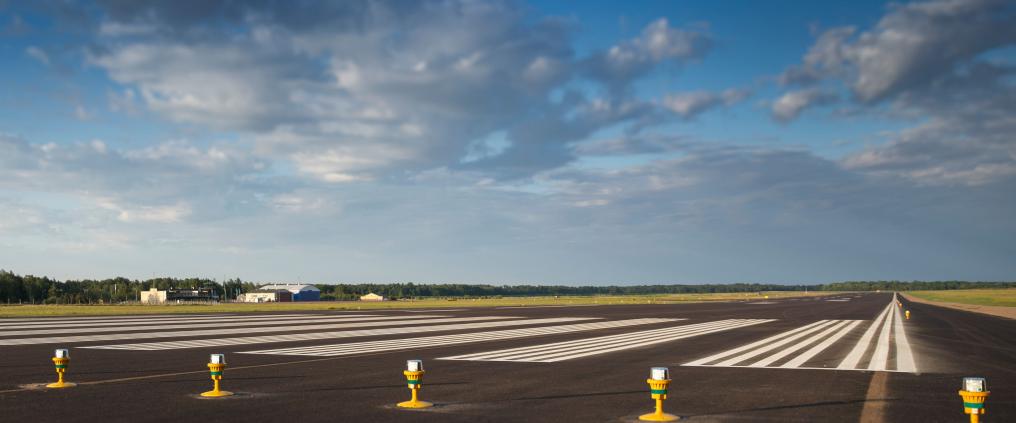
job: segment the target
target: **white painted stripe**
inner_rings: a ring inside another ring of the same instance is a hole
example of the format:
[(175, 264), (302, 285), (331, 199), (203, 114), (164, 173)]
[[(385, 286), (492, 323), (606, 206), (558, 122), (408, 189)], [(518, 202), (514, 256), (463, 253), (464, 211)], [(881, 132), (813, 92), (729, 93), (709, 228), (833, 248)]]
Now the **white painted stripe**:
[(139, 314), (94, 316), (39, 316), (18, 318), (0, 317), (0, 323), (34, 322), (47, 320), (76, 321), (106, 320), (129, 319), (136, 319), (140, 316), (156, 319), (163, 318), (194, 317), (229, 316), (234, 316), (235, 314), (228, 313), (218, 314), (182, 314), (150, 314), (152, 315)]
[(715, 361), (738, 353), (744, 351), (763, 345), (808, 329), (818, 325), (826, 320), (819, 320), (819, 321), (788, 331), (780, 333), (752, 343), (706, 357), (684, 364), (686, 366), (696, 366)]
[(670, 322), (676, 319), (664, 319), (646, 318), (625, 320), (544, 327), (463, 334), (387, 340), (317, 346), (241, 352), (247, 354), (293, 355), (308, 356), (338, 356), (392, 351), (416, 348), (439, 347), (458, 344), (498, 340), (590, 330)]
[(645, 337), (635, 338), (628, 337), (622, 340), (615, 340), (590, 348), (571, 348), (566, 350), (547, 353), (513, 361), (546, 362), (556, 362), (579, 358), (646, 346), (722, 331), (735, 329), (741, 325), (728, 325), (723, 327), (710, 329), (702, 329), (673, 333), (658, 333), (656, 338), (647, 341)]
[[(327, 317), (327, 315), (313, 314), (306, 315), (259, 315), (189, 318), (163, 319), (146, 319), (142, 318), (117, 321), (94, 321), (90, 322), (68, 321), (53, 321), (26, 323), (14, 325), (0, 325), (0, 330), (27, 329), (56, 326), (68, 328), (75, 327), (94, 327), (115, 326), (148, 325), (155, 323), (214, 322), (253, 321), (283, 321), (299, 319)], [(368, 317), (377, 315), (343, 315), (340, 317)]]
[(687, 325), (615, 335), (549, 344), (443, 358), (443, 360), (453, 360), (539, 362), (558, 362), (572, 359), (643, 347), (713, 333), (721, 332), (772, 321), (768, 319), (752, 319), (742, 320), (738, 319)]
[(814, 327), (791, 336), (771, 344), (754, 349), (729, 359), (716, 363), (721, 366), (730, 366), (749, 359), (780, 347), (812, 333), (820, 330), (835, 323), (837, 321), (827, 320)]
[[(885, 321), (882, 327), (876, 346), (876, 348), (869, 363), (868, 370), (886, 370), (888, 367), (888, 359), (890, 344), (890, 333), (892, 322), (891, 323), (892, 317), (888, 317)], [(896, 314), (896, 307), (891, 307), (890, 305), (891, 314)]]
[(857, 320), (851, 323), (832, 336), (779, 367), (790, 368), (798, 368), (816, 355), (820, 353), (839, 340), (848, 333), (855, 329), (863, 321)]
[(557, 328), (566, 327), (566, 328), (579, 327), (589, 329), (602, 329), (629, 326), (639, 324), (650, 324), (675, 321), (680, 319), (629, 319), (631, 320), (598, 322), (554, 327), (540, 327), (508, 330), (502, 331), (459, 334), (405, 339), (399, 340), (388, 340), (356, 343), (352, 344), (331, 344), (289, 348), (284, 350), (298, 350), (301, 354), (314, 353), (325, 351), (331, 352), (342, 351), (347, 353), (351, 350), (356, 353), (365, 348), (369, 350), (374, 348), (375, 344), (386, 345), (393, 342), (404, 342), (415, 345), (424, 346), (429, 346), (434, 339), (446, 340), (453, 339), (461, 341), (482, 341), (505, 334), (516, 335), (535, 335), (559, 333)]
[[(596, 319), (585, 317), (576, 317), (572, 318), (557, 318), (535, 319), (458, 324), (361, 330), (326, 332), (259, 336), (251, 337), (217, 338), (193, 340), (94, 346), (80, 348), (128, 350), (164, 350), (235, 345), (248, 345), (253, 344), (345, 338), (350, 337), (372, 336), (472, 329), (506, 326), (516, 326), (588, 320)], [(469, 317), (442, 319), (448, 321), (459, 321), (501, 319), (506, 317)], [(425, 321), (411, 321), (416, 322), (427, 322)]]
[[(795, 367), (792, 369), (803, 370), (823, 370), (846, 371), (851, 371), (866, 370), (864, 369), (844, 369), (828, 367)], [(772, 367), (768, 368), (757, 368), (742, 366), (729, 366), (707, 365), (688, 365), (686, 364), (681, 366), (704, 367), (725, 367), (729, 368), (750, 369), (773, 369)], [(888, 370), (888, 369), (883, 372), (888, 372), (905, 373), (894, 370)]]
[(880, 313), (875, 321), (868, 328), (854, 347), (837, 367), (840, 369), (856, 369), (858, 364), (866, 351), (868, 350), (870, 342), (877, 328), (890, 312), (893, 305), (891, 304)]
[(601, 337), (590, 338), (547, 344), (514, 348), (501, 350), (456, 356), (453, 358), (462, 359), (474, 359), (478, 358), (491, 359), (509, 357), (516, 359), (536, 355), (545, 354), (549, 351), (570, 351), (574, 349), (580, 349), (587, 346), (597, 346), (617, 340), (637, 339), (655, 334), (667, 334), (677, 331), (685, 332), (689, 326), (704, 329), (734, 325), (730, 319), (725, 321), (703, 323), (695, 325), (681, 326)]
[(360, 321), (345, 323), (310, 325), (296, 327), (276, 326), (245, 328), (222, 328), (203, 330), (177, 331), (138, 332), (111, 334), (63, 336), (36, 338), (17, 338), (0, 340), (0, 345), (25, 345), (59, 343), (71, 343), (124, 340), (184, 337), (219, 336), (237, 334), (246, 334), (316, 330), (378, 326), (389, 326), (484, 320), (494, 320), (507, 319), (512, 317), (474, 317), (470, 318), (454, 318), (406, 320)]
[[(357, 321), (374, 321), (408, 319), (440, 318), (449, 316), (430, 315), (395, 316), (379, 317), (357, 317), (345, 315), (338, 315), (330, 317), (320, 317), (304, 319), (276, 321), (272, 320), (240, 321), (228, 321), (208, 323), (165, 324), (132, 326), (73, 328), (64, 328), (60, 327), (49, 329), (17, 330), (0, 330), (0, 337), (36, 335), (53, 334), (88, 333), (98, 333), (140, 331), (177, 329), (224, 328), (249, 327), (253, 326), (266, 327), (266, 325), (287, 325), (289, 330), (304, 330), (304, 327), (296, 326), (309, 323), (331, 323)], [(307, 327), (313, 329), (316, 327)]]
[(651, 336), (659, 336), (676, 332), (684, 333), (690, 331), (711, 329), (721, 327), (734, 326), (742, 321), (725, 320), (724, 321), (712, 322), (629, 333), (547, 344), (522, 347), (450, 357), (445, 359), (481, 359), (485, 360), (508, 359), (515, 360), (537, 355), (545, 354), (549, 351), (558, 352), (566, 352), (591, 346), (601, 346), (608, 342), (636, 340)]
[(839, 321), (839, 322), (816, 334), (767, 357), (757, 361), (749, 365), (751, 367), (767, 367), (771, 364), (804, 348), (815, 343), (837, 330), (850, 323), (849, 321)]
[(901, 313), (894, 313), (894, 333), (896, 344), (896, 371), (916, 373), (917, 370), (912, 351), (905, 332), (903, 322), (901, 317)]
[(444, 312), (454, 312), (465, 311), (465, 309), (438, 309), (436, 310), (432, 309), (414, 310), (396, 309), (390, 311), (402, 311), (412, 313), (421, 313)]

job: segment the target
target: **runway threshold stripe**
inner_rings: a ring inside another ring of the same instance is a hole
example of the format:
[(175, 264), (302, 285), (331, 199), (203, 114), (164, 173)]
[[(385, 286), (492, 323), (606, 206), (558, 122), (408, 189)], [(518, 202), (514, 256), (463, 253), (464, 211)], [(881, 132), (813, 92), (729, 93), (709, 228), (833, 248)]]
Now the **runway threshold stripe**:
[[(162, 319), (135, 319), (116, 321), (95, 321), (91, 322), (69, 321), (52, 321), (15, 324), (0, 325), (0, 330), (29, 329), (35, 329), (41, 327), (52, 327), (56, 326), (64, 328), (93, 327), (147, 325), (155, 323), (185, 323), (248, 321), (259, 321), (263, 320), (280, 321), (327, 317), (327, 315), (315, 314), (305, 315), (260, 315), (186, 318)], [(341, 315), (341, 317), (366, 317), (378, 315)]]
[(645, 318), (613, 321), (532, 328), (425, 337), (315, 346), (240, 352), (249, 354), (316, 356), (336, 356), (383, 352), (416, 348), (439, 347), (451, 345), (545, 335), (568, 333), (580, 331), (672, 322), (679, 319)]
[(857, 320), (844, 327), (838, 332), (824, 341), (816, 345), (807, 351), (799, 355), (781, 366), (780, 367), (788, 368), (793, 367), (799, 367), (816, 355), (820, 353), (839, 340), (848, 333), (854, 330), (862, 321)]
[[(892, 324), (892, 317), (888, 317), (883, 324), (878, 339), (874, 353), (869, 363), (868, 370), (886, 370), (888, 367), (888, 359), (890, 343), (890, 332)], [(890, 306), (890, 314), (895, 314), (897, 307)]]
[(900, 313), (896, 313), (894, 319), (895, 324), (894, 328), (894, 332), (896, 344), (896, 371), (916, 373), (917, 369), (911, 348), (905, 332), (904, 327)]
[(107, 341), (147, 339), (161, 338), (218, 336), (234, 334), (246, 334), (299, 331), (308, 330), (324, 330), (373, 326), (413, 325), (422, 324), (465, 321), (506, 319), (511, 317), (484, 317), (462, 318), (422, 319), (404, 320), (390, 320), (394, 317), (387, 317), (380, 320), (360, 321), (341, 323), (295, 326), (267, 326), (247, 328), (222, 328), (199, 330), (140, 332), (92, 335), (61, 336), (37, 338), (17, 338), (0, 340), (0, 345), (26, 345), (56, 343), (73, 343)]
[(809, 334), (815, 332), (835, 323), (835, 321), (823, 320), (820, 324), (794, 335), (775, 342), (746, 352), (742, 354), (716, 364), (718, 366), (731, 366), (780, 347)]
[(878, 327), (891, 311), (892, 303), (881, 312), (876, 320), (869, 326), (860, 339), (844, 359), (837, 367), (839, 369), (855, 369), (866, 351), (869, 349), (870, 343)]
[[(379, 329), (355, 330), (294, 334), (225, 338), (217, 337), (208, 339), (111, 345), (91, 346), (81, 348), (123, 350), (142, 350), (146, 351), (241, 345), (345, 338), (350, 337), (373, 336), (414, 333), (475, 329), (505, 326), (518, 326), (588, 320), (597, 319), (588, 317), (570, 317), (561, 318), (529, 319), (443, 325), (402, 327)], [(449, 322), (457, 321), (508, 319), (513, 317), (496, 316), (498, 317), (471, 317), (442, 319)], [(413, 321), (417, 322), (430, 323), (425, 321)], [(390, 325), (400, 324), (396, 322)]]
[(440, 358), (442, 360), (479, 361), (556, 362), (653, 345), (706, 334), (725, 331), (773, 321), (769, 319), (732, 319), (727, 320), (641, 331), (623, 334), (589, 338), (578, 340), (470, 354)]
[(687, 330), (674, 330), (678, 328), (688, 328), (688, 326), (682, 326), (600, 337), (591, 338), (547, 344), (462, 355), (444, 358), (450, 360), (497, 360), (501, 359), (510, 360), (527, 359), (533, 356), (544, 355), (549, 353), (567, 353), (590, 346), (597, 347), (620, 341), (621, 342), (641, 339), (647, 336), (662, 335), (669, 335), (676, 331), (681, 333), (698, 329), (702, 330), (733, 325), (730, 321), (722, 321), (690, 326), (698, 326)]
[[(0, 318), (0, 322), (7, 323), (30, 322), (34, 322), (42, 320), (55, 320), (66, 321), (70, 320), (81, 321), (107, 320), (111, 321), (119, 319), (136, 319), (142, 316), (155, 319), (162, 318), (197, 317), (203, 317), (220, 316), (220, 314), (157, 314), (145, 315), (133, 314), (129, 315), (95, 316), (43, 316), (16, 318)], [(236, 315), (231, 313), (222, 313), (221, 316), (231, 316)]]
[(767, 344), (808, 329), (825, 322), (824, 320), (823, 320), (785, 332), (730, 350), (687, 363), (684, 365), (691, 366), (701, 365), (715, 361), (723, 358), (732, 355), (755, 348), (759, 346)]
[(614, 343), (643, 339), (648, 336), (660, 336), (704, 330), (735, 325), (732, 320), (726, 320), (693, 325), (681, 326), (622, 334), (591, 338), (547, 344), (462, 355), (444, 358), (451, 360), (487, 360), (494, 361), (504, 359), (506, 361), (524, 359), (528, 360), (531, 356), (545, 355), (549, 353), (564, 354), (589, 347), (595, 348)]
[(12, 330), (0, 330), (0, 337), (52, 334), (87, 333), (100, 333), (154, 330), (163, 331), (171, 329), (193, 329), (223, 327), (229, 328), (272, 325), (288, 325), (282, 329), (303, 330), (303, 327), (295, 326), (310, 323), (314, 323), (362, 321), (376, 321), (402, 319), (442, 318), (449, 316), (431, 315), (391, 316), (382, 317), (378, 316), (349, 316), (338, 315), (292, 320), (282, 320), (278, 321), (270, 319), (244, 320), (237, 320), (208, 323), (202, 322), (198, 323), (166, 324), (151, 325), (147, 325), (106, 327), (66, 328), (59, 327), (50, 329)]
[[(868, 370), (888, 372), (917, 372), (913, 354), (905, 332), (905, 327), (894, 299), (886, 308), (882, 309), (837, 367), (808, 366), (808, 362), (858, 329), (864, 321), (856, 320), (823, 320), (730, 350), (684, 364), (686, 366), (772, 368), (847, 370)], [(872, 347), (871, 359), (863, 366), (859, 365), (866, 354)], [(895, 366), (891, 365), (890, 355), (895, 344)], [(751, 362), (754, 358), (771, 351), (769, 355)]]
[(817, 342), (835, 331), (849, 324), (849, 321), (841, 321), (828, 327), (824, 330), (806, 339), (767, 357), (757, 361), (749, 365), (751, 367), (766, 367), (773, 363), (802, 349)]

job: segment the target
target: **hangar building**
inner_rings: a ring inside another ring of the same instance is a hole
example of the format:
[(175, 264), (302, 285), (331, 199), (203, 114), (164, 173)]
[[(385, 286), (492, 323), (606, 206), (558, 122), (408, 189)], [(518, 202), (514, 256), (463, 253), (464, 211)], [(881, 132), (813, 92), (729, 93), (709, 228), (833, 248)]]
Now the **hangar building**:
[(259, 287), (258, 291), (272, 291), (285, 290), (292, 293), (292, 301), (316, 301), (320, 300), (320, 290), (315, 286), (308, 284), (270, 284)]

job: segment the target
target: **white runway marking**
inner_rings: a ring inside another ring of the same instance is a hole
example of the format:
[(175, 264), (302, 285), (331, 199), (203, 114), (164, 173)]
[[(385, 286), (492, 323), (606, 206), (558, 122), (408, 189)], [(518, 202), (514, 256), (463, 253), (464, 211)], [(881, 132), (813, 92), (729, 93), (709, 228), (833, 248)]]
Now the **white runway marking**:
[(128, 340), (162, 338), (218, 336), (227, 335), (301, 331), (380, 326), (417, 325), (425, 324), (485, 320), (494, 320), (509, 319), (515, 317), (483, 317), (426, 319), (414, 320), (415, 317), (392, 317), (360, 319), (354, 322), (297, 326), (273, 326), (246, 328), (223, 328), (203, 330), (140, 332), (93, 335), (61, 336), (36, 338), (24, 338), (4, 339), (0, 340), (0, 345), (25, 345), (59, 343), (75, 343), (120, 340)]
[[(822, 320), (775, 335), (770, 337), (684, 364), (684, 366), (739, 367), (769, 367), (803, 369), (832, 369), (824, 366), (810, 366), (806, 364), (856, 330), (865, 321), (853, 320)], [(918, 372), (894, 298), (893, 302), (879, 313), (835, 369), (842, 370), (864, 370), (906, 372)], [(875, 348), (866, 364), (861, 366), (862, 360), (871, 348)], [(895, 362), (890, 360), (893, 350), (892, 339), (895, 339)]]
[(855, 369), (866, 351), (869, 347), (869, 343), (879, 326), (891, 310), (893, 306), (891, 303), (866, 330), (858, 342), (838, 367), (840, 369)]
[(327, 357), (392, 351), (417, 348), (439, 347), (452, 345), (544, 335), (568, 333), (580, 331), (672, 322), (678, 319), (645, 318), (602, 322), (532, 328), (462, 334), (349, 343), (241, 352), (247, 354), (289, 355), (308, 356), (320, 356)]
[(569, 341), (462, 355), (440, 358), (442, 360), (486, 361), (543, 362), (543, 363), (556, 362), (636, 348), (745, 327), (773, 321), (768, 319), (733, 319), (719, 321), (649, 330)]
[(453, 312), (466, 311), (463, 309), (440, 309), (436, 310), (430, 309), (425, 309), (423, 310), (391, 310), (394, 311), (402, 311), (412, 313), (422, 313), (443, 312)]
[[(16, 318), (0, 318), (0, 323), (36, 322), (45, 320), (76, 321), (90, 321), (105, 320), (114, 321), (120, 319), (126, 319), (128, 320), (137, 319), (143, 315), (132, 315), (94, 316), (43, 316)], [(164, 318), (195, 317), (235, 316), (235, 314), (226, 313), (220, 314), (182, 314), (158, 314), (144, 315), (142, 317), (155, 319)]]
[(116, 327), (78, 327), (68, 328), (60, 327), (44, 329), (18, 330), (0, 330), (0, 337), (48, 334), (93, 333), (137, 331), (157, 330), (162, 331), (172, 329), (229, 328), (256, 326), (263, 327), (267, 325), (288, 325), (281, 329), (298, 330), (303, 330), (302, 324), (315, 323), (358, 321), (373, 320), (377, 321), (403, 319), (440, 318), (449, 316), (431, 315), (393, 316), (382, 317), (346, 315), (338, 315), (330, 317), (319, 317), (304, 319), (281, 320), (277, 321), (270, 319), (236, 320), (209, 323), (195, 323), (191, 322), (176, 324), (167, 324), (160, 322), (156, 325), (151, 324), (134, 326), (128, 325), (120, 325)]
[[(497, 327), (530, 325), (588, 320), (597, 319), (586, 317), (576, 317), (572, 318), (557, 318), (533, 319), (442, 325), (407, 327), (310, 333), (227, 338), (218, 337), (209, 339), (188, 340), (82, 347), (80, 348), (129, 350), (165, 350), (235, 345), (239, 345), (346, 338), (351, 337), (373, 336), (429, 332), (461, 330)], [(506, 317), (472, 317), (443, 319), (449, 321), (458, 321), (504, 319)]]
[[(95, 320), (89, 321), (67, 320), (54, 320), (31, 322), (23, 322), (16, 324), (0, 324), (0, 330), (41, 328), (39, 327), (61, 327), (65, 328), (80, 327), (122, 326), (137, 325), (145, 325), (169, 323), (198, 322), (222, 322), (263, 320), (278, 321), (324, 317), (329, 316), (318, 314), (304, 314), (300, 315), (238, 315), (232, 316), (198, 317), (193, 318), (177, 316), (170, 318), (153, 319), (149, 318), (141, 318), (118, 320)], [(360, 315), (343, 315), (340, 317), (368, 317), (374, 315), (362, 314)]]

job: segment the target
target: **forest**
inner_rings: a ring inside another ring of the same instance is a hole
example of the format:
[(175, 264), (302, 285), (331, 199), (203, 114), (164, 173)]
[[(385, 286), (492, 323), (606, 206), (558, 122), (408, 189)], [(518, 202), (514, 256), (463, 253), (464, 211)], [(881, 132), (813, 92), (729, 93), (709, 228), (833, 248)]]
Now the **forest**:
[[(675, 284), (584, 286), (540, 285), (439, 284), (405, 283), (314, 283), (321, 291), (321, 300), (355, 300), (360, 296), (371, 292), (395, 299), (435, 297), (461, 297), (472, 298), (495, 297), (594, 295), (627, 295), (717, 293), (779, 291), (886, 291), (941, 290), (1016, 287), (1016, 282), (924, 281), (848, 281), (813, 285), (740, 283), (724, 284)], [(9, 271), (0, 270), (0, 304), (111, 304), (137, 301), (140, 291), (154, 287), (158, 289), (187, 289), (204, 288), (212, 290), (222, 301), (232, 301), (240, 294), (254, 290), (265, 283), (255, 283), (235, 278), (222, 281), (205, 278), (173, 278), (165, 277), (137, 280), (120, 277), (100, 280), (61, 280), (30, 275), (19, 275)]]

